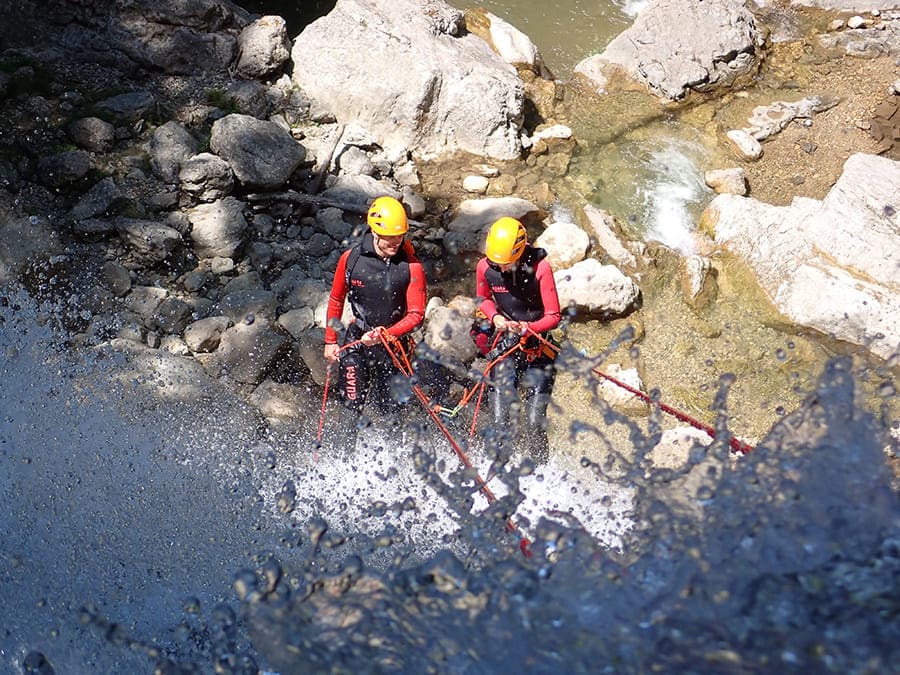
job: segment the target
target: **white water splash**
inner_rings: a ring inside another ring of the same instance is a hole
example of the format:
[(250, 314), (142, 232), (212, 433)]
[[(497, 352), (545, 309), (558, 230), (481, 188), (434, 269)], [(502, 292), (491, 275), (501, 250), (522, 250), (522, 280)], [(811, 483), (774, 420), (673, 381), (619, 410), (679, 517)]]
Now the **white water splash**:
[[(423, 436), (409, 428), (397, 430), (380, 428), (376, 425), (363, 430), (352, 452), (340, 447), (341, 438), (333, 445), (326, 443), (317, 456), (306, 453), (297, 456), (294, 462), (279, 462), (276, 479), (267, 481), (263, 496), (275, 519), (282, 517), (277, 511), (279, 492), (287, 480), (292, 480), (299, 494), (287, 520), (298, 526), (317, 516), (344, 529), (351, 524), (353, 529), (369, 536), (377, 536), (387, 526), (401, 533), (422, 552), (445, 545), (459, 527), (452, 509), (416, 472), (412, 458), (415, 447), (430, 444), (439, 464), (439, 473), (446, 482), (452, 472), (462, 467), (449, 444), (434, 427), (425, 427)], [(621, 546), (621, 537), (630, 527), (631, 494), (617, 486), (604, 483), (587, 469), (558, 457), (552, 457), (548, 463), (537, 467), (533, 473), (520, 477), (520, 487), (525, 499), (512, 519), (527, 530), (543, 517), (577, 519), (600, 544), (618, 550)], [(499, 477), (490, 477), (491, 461), (476, 450), (468, 454), (475, 469), (497, 499), (509, 493)], [(488, 505), (487, 498), (473, 487), (472, 513), (481, 513)], [(414, 497), (414, 507), (400, 504), (408, 496)], [(510, 464), (517, 467), (523, 458), (515, 455)]]
[(698, 159), (702, 157), (703, 149), (698, 144), (672, 139), (650, 154), (645, 161), (647, 173), (652, 177), (637, 191), (643, 205), (643, 217), (646, 240), (655, 240), (685, 255), (692, 255), (697, 251), (693, 235), (698, 206), (709, 192), (698, 166)]
[(620, 8), (623, 13), (632, 18), (637, 17), (646, 7), (649, 3), (649, 0), (626, 0), (623, 2), (616, 2), (615, 4)]

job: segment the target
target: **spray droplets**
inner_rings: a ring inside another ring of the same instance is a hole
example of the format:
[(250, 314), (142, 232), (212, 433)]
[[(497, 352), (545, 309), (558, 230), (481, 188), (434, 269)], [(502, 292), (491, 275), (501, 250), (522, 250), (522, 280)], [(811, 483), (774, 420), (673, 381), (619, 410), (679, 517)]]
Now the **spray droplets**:
[(292, 513), (296, 505), (296, 488), (292, 480), (288, 479), (284, 484), (281, 490), (278, 494), (276, 503), (279, 511), (284, 514)]

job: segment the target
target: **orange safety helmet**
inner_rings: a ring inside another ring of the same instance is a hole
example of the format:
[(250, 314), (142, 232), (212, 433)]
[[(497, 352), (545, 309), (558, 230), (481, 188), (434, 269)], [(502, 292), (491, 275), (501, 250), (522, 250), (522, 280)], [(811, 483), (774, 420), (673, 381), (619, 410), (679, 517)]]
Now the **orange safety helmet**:
[(527, 235), (524, 227), (520, 221), (510, 217), (502, 217), (492, 225), (488, 234), (485, 251), (487, 258), (493, 262), (501, 265), (514, 263), (520, 258), (527, 244)]
[(372, 231), (381, 236), (395, 236), (405, 234), (408, 230), (408, 220), (406, 212), (403, 206), (396, 198), (384, 196), (375, 199), (368, 210), (367, 222)]

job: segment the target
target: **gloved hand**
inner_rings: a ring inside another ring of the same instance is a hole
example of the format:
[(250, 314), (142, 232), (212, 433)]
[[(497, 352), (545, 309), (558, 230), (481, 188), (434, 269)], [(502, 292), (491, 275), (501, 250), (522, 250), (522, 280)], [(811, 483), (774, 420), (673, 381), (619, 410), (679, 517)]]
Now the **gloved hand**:
[(379, 326), (363, 334), (363, 335), (360, 339), (361, 343), (366, 346), (372, 346), (381, 343), (381, 337), (384, 327)]

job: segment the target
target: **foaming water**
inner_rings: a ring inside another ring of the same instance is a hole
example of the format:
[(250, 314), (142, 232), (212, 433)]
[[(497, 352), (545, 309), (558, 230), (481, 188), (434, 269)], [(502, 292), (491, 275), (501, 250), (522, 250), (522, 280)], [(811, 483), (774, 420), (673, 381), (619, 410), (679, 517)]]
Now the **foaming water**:
[(654, 149), (644, 161), (644, 167), (647, 178), (637, 189), (637, 195), (642, 201), (645, 239), (658, 241), (685, 255), (691, 255), (697, 252), (692, 233), (695, 226), (697, 212), (701, 204), (708, 202), (712, 193), (706, 186), (695, 158), (702, 156), (702, 146), (688, 141), (670, 139), (664, 146)]
[[(578, 523), (604, 546), (616, 549), (622, 547), (622, 534), (630, 528), (631, 491), (602, 479), (582, 465), (561, 456), (554, 456), (546, 463), (536, 467), (526, 458), (515, 453), (507, 466), (500, 466), (479, 447), (466, 454), (473, 468), (467, 471), (437, 427), (429, 419), (390, 427), (374, 423), (361, 430), (352, 448), (346, 446), (346, 437), (326, 438), (317, 453), (302, 452), (281, 460), (261, 490), (274, 518), (285, 517), (287, 525), (300, 526), (311, 518), (322, 518), (334, 524), (353, 523), (358, 534), (369, 538), (381, 536), (387, 527), (421, 554), (449, 544), (459, 554), (463, 550), (454, 546), (460, 510), (477, 519), (491, 504), (479, 486), (483, 483), (494, 497), (500, 500), (518, 491), (519, 505), (510, 515), (524, 537), (542, 517), (555, 517)], [(435, 480), (447, 485), (458, 483), (471, 493), (464, 506), (447, 502), (447, 489), (432, 489)], [(257, 446), (257, 451), (274, 452), (274, 447)], [(460, 432), (456, 440), (465, 445), (466, 436)]]
[(886, 429), (855, 406), (853, 376), (845, 359), (828, 364), (816, 392), (751, 454), (735, 461), (723, 443), (695, 449), (681, 470), (645, 472), (639, 468), (651, 444), (636, 437), (635, 464), (624, 472), (636, 488), (635, 522), (621, 554), (605, 549), (578, 527), (547, 520), (538, 523), (532, 558), (526, 560), (507, 550), (481, 546), (479, 557), (462, 560), (442, 550), (424, 562), (378, 571), (352, 556), (327, 571), (285, 570), (285, 585), (263, 590), (261, 583), (244, 595), (248, 620), (260, 649), (284, 672), (327, 669), (391, 672), (685, 672), (887, 672), (900, 652), (900, 625), (884, 618), (900, 608), (895, 579), (900, 570), (900, 509), (882, 455)]
[(617, 5), (620, 6), (623, 13), (632, 18), (634, 18), (649, 4), (649, 0), (624, 0), (624, 2), (616, 2)]
[[(602, 180), (578, 183), (575, 177), (569, 182), (584, 194), (583, 198), (618, 216), (632, 236), (646, 241), (655, 240), (689, 256), (695, 252), (693, 233), (700, 214), (714, 193), (706, 186), (703, 173), (709, 166), (710, 149), (699, 135), (683, 125), (671, 120), (648, 120), (635, 127), (594, 143), (588, 143), (573, 160), (573, 174), (580, 176), (603, 176)], [(588, 138), (599, 130), (584, 130)]]

